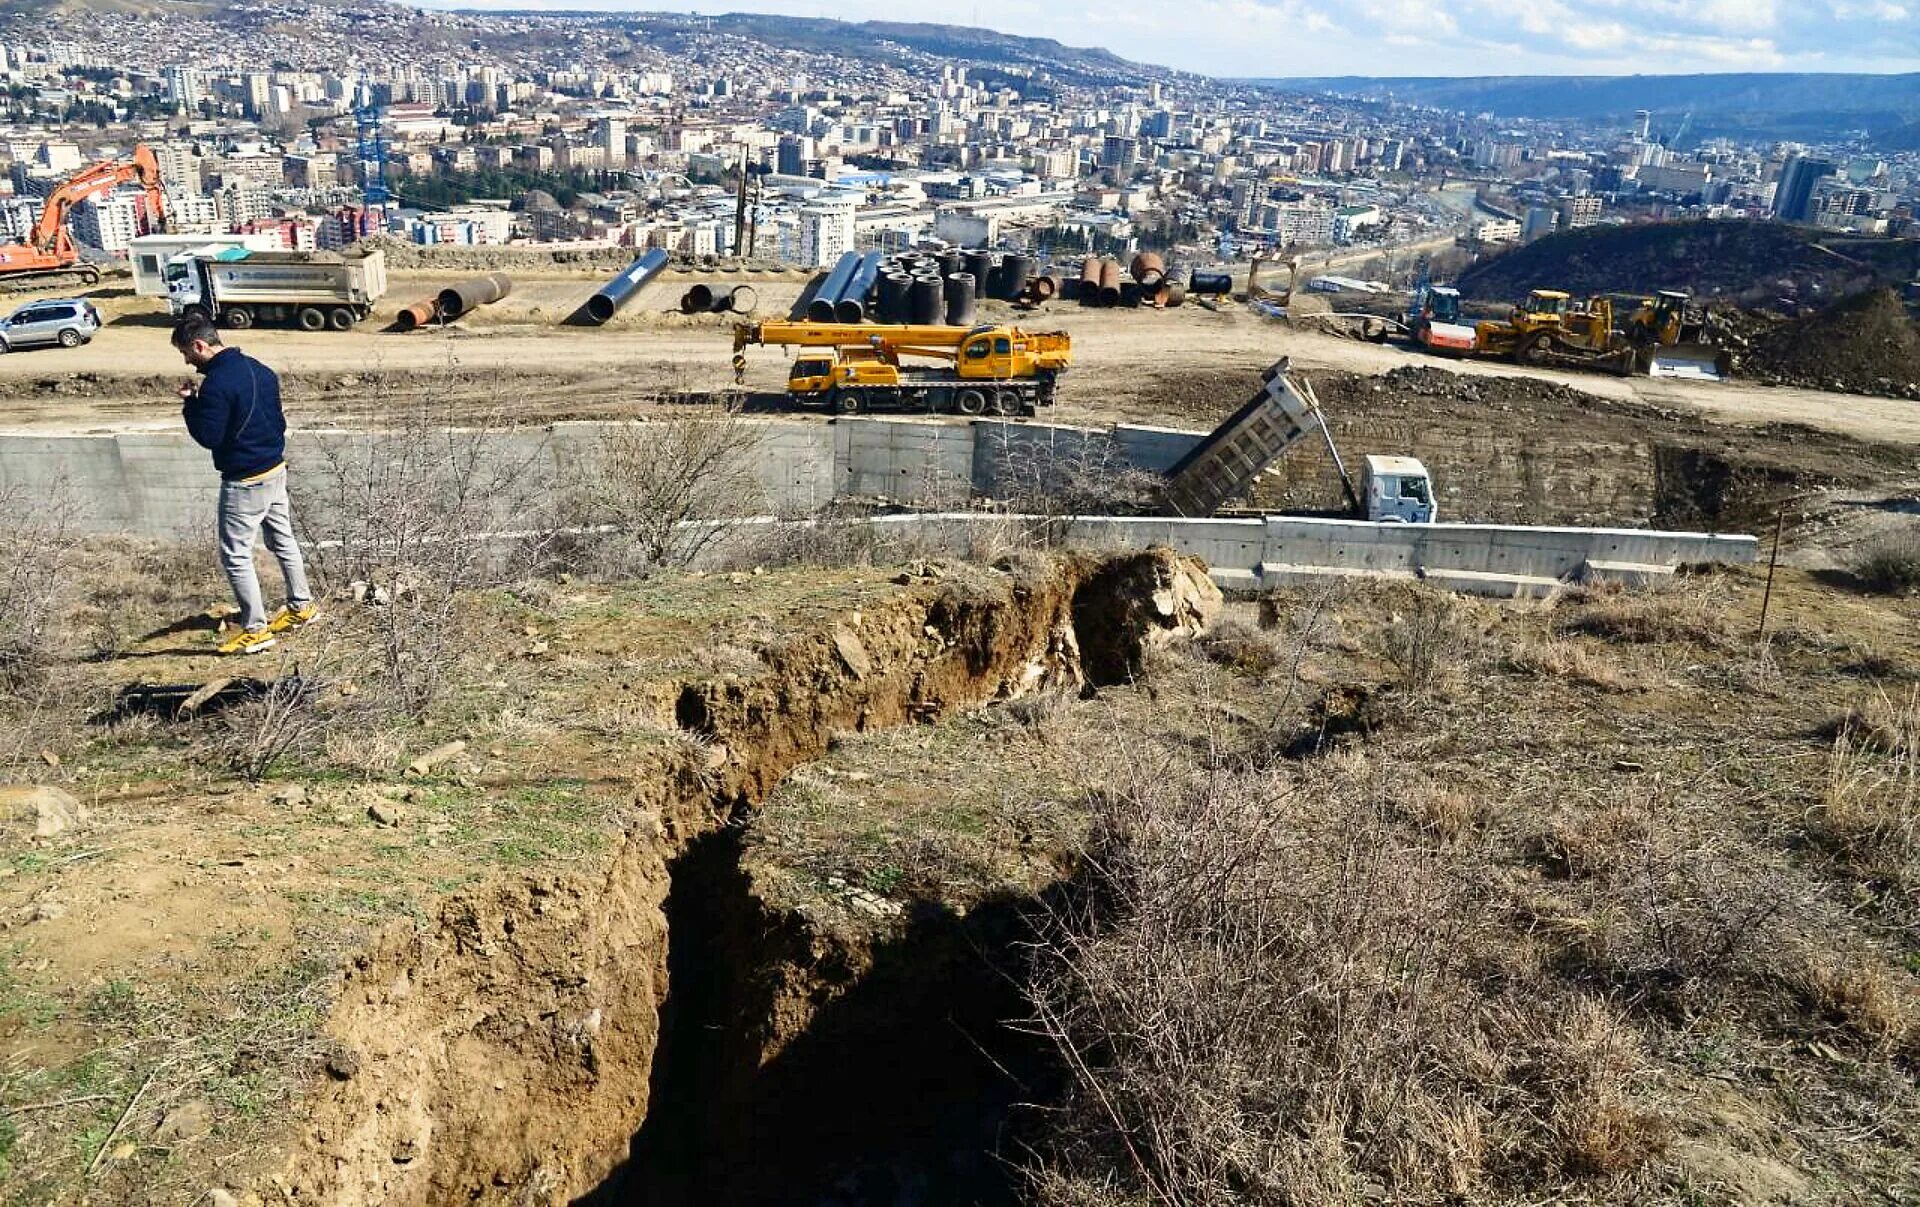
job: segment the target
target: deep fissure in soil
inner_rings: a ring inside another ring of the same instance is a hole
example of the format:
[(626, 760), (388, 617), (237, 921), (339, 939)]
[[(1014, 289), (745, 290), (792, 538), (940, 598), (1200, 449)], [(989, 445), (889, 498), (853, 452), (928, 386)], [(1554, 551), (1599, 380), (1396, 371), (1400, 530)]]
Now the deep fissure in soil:
[[(740, 831), (729, 829), (696, 839), (676, 863), (667, 905), (669, 982), (646, 1116), (623, 1167), (580, 1203), (602, 1207), (618, 1204), (958, 1203), (1013, 1204), (1015, 1172), (1009, 1160), (1018, 1103), (1046, 1099), (1056, 1073), (1044, 1041), (1012, 1025), (1027, 1015), (1017, 964), (1033, 901), (992, 901), (963, 917), (923, 902), (900, 931), (860, 951), (810, 931), (803, 920), (769, 913), (752, 895), (740, 862)], [(805, 1016), (796, 1034), (781, 1034), (786, 1019)]]

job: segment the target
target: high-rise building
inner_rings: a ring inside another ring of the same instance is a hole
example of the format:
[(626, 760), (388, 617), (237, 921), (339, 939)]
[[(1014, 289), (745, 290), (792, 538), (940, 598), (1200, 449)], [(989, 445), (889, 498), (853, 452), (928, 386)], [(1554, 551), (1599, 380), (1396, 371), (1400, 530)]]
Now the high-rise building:
[(799, 211), (801, 260), (808, 266), (821, 267), (832, 265), (845, 252), (854, 249), (854, 214), (857, 201), (851, 196), (823, 196), (810, 202)]
[(204, 72), (189, 67), (171, 66), (165, 69), (164, 78), (169, 100), (179, 109), (194, 111), (208, 95), (208, 81)]
[(606, 166), (617, 169), (626, 167), (628, 162), (628, 146), (626, 122), (622, 118), (608, 117), (600, 122), (597, 132), (599, 144), (604, 151)]
[(776, 172), (786, 176), (803, 176), (807, 174), (808, 163), (813, 157), (812, 138), (791, 134), (781, 136), (776, 149)]
[(1796, 156), (1786, 163), (1778, 183), (1773, 203), (1773, 215), (1784, 221), (1795, 222), (1808, 220), (1811, 213), (1811, 201), (1816, 181), (1835, 174), (1835, 166), (1829, 161)]
[(118, 193), (106, 197), (88, 199), (76, 204), (71, 212), (70, 224), (73, 235), (81, 243), (109, 252), (126, 252), (133, 239), (145, 232), (147, 224), (144, 198), (138, 194)]

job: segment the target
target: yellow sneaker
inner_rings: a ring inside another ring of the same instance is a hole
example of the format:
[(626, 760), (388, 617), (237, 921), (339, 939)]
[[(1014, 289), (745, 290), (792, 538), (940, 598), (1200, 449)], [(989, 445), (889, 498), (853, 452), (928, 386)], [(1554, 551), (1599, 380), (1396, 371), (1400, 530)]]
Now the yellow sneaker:
[(281, 632), (303, 626), (318, 618), (317, 604), (309, 602), (297, 608), (283, 607), (271, 619), (268, 626), (270, 631)]
[(270, 629), (243, 630), (219, 645), (219, 653), (223, 655), (254, 654), (261, 653), (277, 644), (277, 640)]

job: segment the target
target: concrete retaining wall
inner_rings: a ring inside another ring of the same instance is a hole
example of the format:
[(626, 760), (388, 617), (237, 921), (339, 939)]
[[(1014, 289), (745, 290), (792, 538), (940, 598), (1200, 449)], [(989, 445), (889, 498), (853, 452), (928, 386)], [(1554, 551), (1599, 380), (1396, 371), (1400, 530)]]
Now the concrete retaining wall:
[[(1320, 577), (1365, 574), (1429, 579), (1456, 588), (1497, 594), (1538, 593), (1562, 582), (1598, 577), (1647, 582), (1689, 562), (1754, 560), (1755, 538), (1686, 533), (1483, 525), (1386, 525), (1346, 520), (1282, 518), (1193, 520), (1122, 517), (1046, 519), (1069, 545), (1137, 548), (1160, 543), (1204, 558), (1224, 586), (1251, 588)], [(752, 466), (760, 497), (739, 499), (742, 513), (811, 515), (838, 496), (883, 498), (926, 507), (953, 508), (981, 498), (1023, 502), (1078, 475), (1140, 470), (1162, 474), (1201, 439), (1203, 434), (1135, 425), (1105, 430), (987, 420), (965, 424), (851, 417), (831, 424), (761, 421)], [(0, 498), (13, 490), (41, 496), (63, 489), (82, 506), (81, 525), (88, 530), (172, 539), (209, 530), (217, 486), (207, 456), (182, 432), (157, 431), (63, 436), (0, 435)], [(566, 489), (604, 446), (605, 423), (558, 423), (545, 428), (435, 436), (435, 441), (478, 441), (498, 476), (515, 478), (515, 489), (495, 492), (489, 526), (518, 529), (535, 519), (528, 506), (546, 492)], [(391, 462), (410, 453), (390, 435), (320, 431), (292, 433), (288, 444), (296, 503), (308, 528), (323, 526), (333, 461)], [(888, 518), (889, 531), (923, 533), (927, 539), (978, 538), (984, 525), (1008, 520), (960, 514)], [(644, 457), (649, 424), (625, 425), (635, 435), (628, 455)]]

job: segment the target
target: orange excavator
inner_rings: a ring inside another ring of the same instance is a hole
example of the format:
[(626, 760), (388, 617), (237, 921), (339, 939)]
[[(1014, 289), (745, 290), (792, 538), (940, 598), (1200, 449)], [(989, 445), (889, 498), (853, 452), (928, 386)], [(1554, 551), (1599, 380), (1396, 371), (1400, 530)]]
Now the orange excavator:
[(85, 167), (58, 186), (48, 196), (28, 241), (0, 244), (0, 287), (40, 278), (77, 274), (88, 286), (97, 283), (101, 272), (94, 265), (83, 263), (67, 227), (68, 214), (77, 202), (103, 195), (125, 184), (136, 183), (144, 189), (149, 213), (157, 223), (164, 223), (166, 207), (158, 161), (150, 147), (139, 145), (130, 159), (101, 161)]

